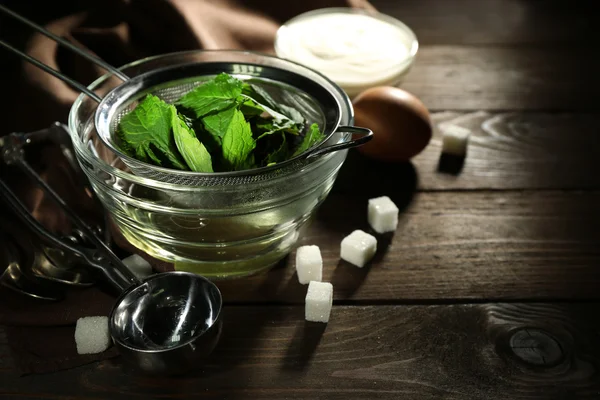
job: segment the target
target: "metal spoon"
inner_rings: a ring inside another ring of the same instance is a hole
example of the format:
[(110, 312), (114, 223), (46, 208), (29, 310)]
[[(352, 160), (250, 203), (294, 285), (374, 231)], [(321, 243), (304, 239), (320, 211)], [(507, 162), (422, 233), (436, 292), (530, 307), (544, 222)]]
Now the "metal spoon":
[(210, 354), (218, 342), (222, 328), (221, 316), (222, 302), (221, 294), (215, 284), (202, 277), (188, 272), (169, 272), (151, 276), (141, 285), (129, 288), (118, 299), (109, 318), (110, 329), (113, 341), (126, 360), (146, 373), (157, 374), (181, 374), (198, 365), (201, 360)]
[(22, 258), (11, 240), (4, 235), (0, 235), (2, 242), (3, 250), (0, 254), (0, 265), (6, 268), (0, 276), (0, 285), (6, 288), (25, 296), (37, 299), (51, 301), (56, 301), (63, 298), (63, 293), (55, 287), (35, 277), (24, 273), (23, 268), (27, 268), (26, 264), (32, 261), (34, 257), (28, 257), (29, 260)]
[(147, 373), (168, 374), (180, 374), (197, 365), (199, 361), (211, 352), (219, 339), (221, 331), (221, 320), (222, 296), (215, 284), (200, 276), (184, 272), (170, 272), (158, 274), (141, 281), (135, 276), (83, 220), (58, 196), (24, 160), (24, 147), (27, 143), (26, 135), (14, 133), (0, 140), (0, 147), (5, 164), (17, 166), (36, 182), (63, 210), (81, 232), (82, 238), (95, 248), (85, 247), (77, 241), (68, 242), (52, 235), (32, 216), (8, 186), (0, 179), (0, 197), (25, 224), (34, 233), (45, 243), (77, 259), (78, 263), (97, 270), (105, 280), (120, 295), (109, 317), (109, 328), (113, 341), (122, 354), (124, 360)]
[(80, 287), (88, 287), (95, 284), (95, 280), (93, 280), (89, 273), (90, 271), (84, 268), (66, 265), (63, 260), (68, 259), (61, 250), (46, 248), (42, 251), (36, 252), (35, 256), (35, 260), (31, 268), (32, 274), (41, 279), (69, 286)]
[[(198, 365), (200, 361), (212, 352), (221, 334), (221, 320), (222, 298), (219, 290), (214, 283), (201, 276), (184, 272), (170, 272), (153, 275), (142, 282), (131, 282), (136, 279), (121, 273), (97, 252), (74, 245), (72, 249), (78, 256), (86, 260), (90, 260), (89, 265), (102, 273), (110, 285), (117, 291), (121, 293), (109, 316), (109, 328), (112, 339), (126, 362), (146, 373), (157, 374), (180, 374)], [(36, 220), (26, 221), (33, 231), (38, 233), (44, 230)], [(11, 273), (18, 277), (19, 270), (10, 269)], [(41, 238), (45, 239), (49, 232), (45, 232)], [(7, 192), (3, 191), (2, 196), (6, 198)]]

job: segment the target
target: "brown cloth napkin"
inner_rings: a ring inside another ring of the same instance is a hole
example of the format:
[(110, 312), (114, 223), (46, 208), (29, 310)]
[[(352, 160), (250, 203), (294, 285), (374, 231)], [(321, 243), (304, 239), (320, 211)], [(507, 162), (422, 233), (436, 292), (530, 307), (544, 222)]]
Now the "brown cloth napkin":
[[(281, 23), (303, 12), (323, 7), (352, 7), (374, 9), (366, 0), (308, 0), (277, 3), (269, 0), (107, 0), (92, 2), (50, 2), (43, 6), (37, 3), (34, 10), (21, 0), (7, 3), (26, 16), (35, 11), (47, 29), (93, 52), (116, 67), (147, 56), (190, 49), (243, 49), (272, 53), (275, 34)], [(98, 355), (86, 356), (76, 355), (73, 327), (79, 317), (108, 314), (114, 298), (95, 287), (69, 291), (65, 299), (55, 303), (46, 303), (25, 298), (0, 287), (0, 325), (6, 325), (9, 342), (16, 364), (22, 374), (48, 372), (69, 368), (117, 355), (114, 349)], [(66, 122), (69, 110), (78, 93), (64, 83), (31, 65), (18, 61), (13, 55), (1, 54), (0, 66), (14, 75), (3, 84), (6, 91), (0, 107), (0, 136), (15, 131), (27, 132), (45, 128), (55, 121)], [(104, 73), (101, 69), (39, 34), (24, 35), (28, 30), (4, 18), (0, 20), (0, 34), (18, 44), (24, 43), (27, 53), (84, 84), (88, 84)], [(72, 176), (60, 159), (56, 147), (47, 146), (31, 157), (39, 173), (79, 212), (91, 218), (98, 217), (99, 211), (81, 191), (77, 191)], [(15, 170), (2, 167), (0, 175), (11, 184), (39, 221), (54, 232), (69, 233), (69, 221), (39, 189)], [(136, 251), (119, 235), (114, 238), (120, 248), (130, 252)], [(155, 269), (161, 271), (171, 269), (170, 265), (151, 260)], [(48, 21), (45, 12), (53, 16)]]

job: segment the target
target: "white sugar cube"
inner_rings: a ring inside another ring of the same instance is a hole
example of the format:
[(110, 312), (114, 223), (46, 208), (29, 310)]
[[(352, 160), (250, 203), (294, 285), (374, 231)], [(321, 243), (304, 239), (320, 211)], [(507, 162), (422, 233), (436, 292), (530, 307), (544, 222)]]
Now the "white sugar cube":
[(296, 256), (296, 268), (298, 279), (301, 284), (307, 284), (311, 281), (322, 281), (322, 272), (323, 264), (320, 250), (318, 246), (314, 245), (308, 245), (306, 246), (302, 246), (297, 249)]
[(152, 266), (143, 258), (136, 254), (130, 256), (123, 259), (122, 261), (133, 273), (133, 274), (139, 278), (144, 278), (149, 276), (153, 274)]
[(84, 317), (77, 320), (75, 331), (75, 340), (78, 354), (94, 354), (103, 352), (109, 348), (111, 338), (109, 331), (108, 317), (104, 316), (95, 316), (93, 317)]
[(470, 135), (470, 130), (454, 125), (447, 125), (442, 128), (443, 132), (442, 139), (443, 141), (442, 152), (448, 154), (464, 157), (467, 152), (467, 148)]
[(368, 221), (371, 227), (378, 233), (393, 232), (396, 230), (398, 223), (398, 217), (399, 211), (398, 207), (394, 204), (390, 198), (386, 196), (374, 198), (368, 200)]
[(313, 322), (323, 322), (325, 323), (329, 321), (333, 300), (333, 288), (332, 283), (312, 281), (309, 283), (305, 301), (305, 320)]
[(341, 243), (340, 256), (343, 260), (362, 268), (375, 255), (377, 248), (377, 241), (375, 237), (361, 230), (356, 230), (344, 238)]

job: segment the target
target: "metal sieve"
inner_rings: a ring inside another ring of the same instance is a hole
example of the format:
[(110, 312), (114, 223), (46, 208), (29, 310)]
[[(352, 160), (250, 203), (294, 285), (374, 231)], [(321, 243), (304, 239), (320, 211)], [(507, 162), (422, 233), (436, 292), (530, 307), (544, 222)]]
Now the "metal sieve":
[[(233, 60), (208, 61), (197, 63), (186, 63), (160, 68), (130, 78), (117, 69), (1, 6), (0, 10), (20, 20), (43, 34), (74, 51), (119, 77), (123, 82), (101, 97), (90, 89), (0, 40), (1, 45), (89, 96), (99, 103), (94, 120), (87, 123), (95, 125), (86, 128), (86, 132), (94, 128), (104, 145), (118, 156), (133, 173), (142, 177), (167, 183), (188, 186), (223, 185), (235, 185), (267, 180), (299, 169), (328, 153), (346, 149), (363, 144), (370, 140), (373, 134), (369, 129), (350, 126), (341, 126), (342, 106), (349, 103), (347, 96), (337, 85), (323, 75), (299, 64), (284, 60), (298, 72), (271, 66)], [(117, 129), (119, 122), (124, 115), (134, 109), (141, 99), (148, 94), (153, 94), (171, 104), (188, 92), (222, 72), (227, 73), (237, 78), (261, 86), (279, 103), (298, 109), (305, 119), (305, 128), (316, 122), (324, 136), (323, 140), (295, 157), (272, 166), (232, 172), (202, 173), (166, 168), (139, 161), (120, 150)], [(240, 55), (255, 54), (239, 51)], [(308, 75), (319, 77), (318, 81)]]
[[(325, 87), (306, 77), (294, 72), (268, 66), (244, 63), (228, 62), (207, 62), (205, 63), (182, 64), (157, 70), (137, 76), (109, 92), (100, 103), (95, 116), (95, 127), (99, 137), (137, 175), (151, 179), (178, 185), (195, 186), (243, 184), (265, 180), (296, 170), (313, 161), (316, 156), (358, 145), (371, 138), (371, 131), (363, 128), (340, 126), (342, 107), (340, 100), (335, 96), (334, 87)], [(197, 86), (221, 72), (225, 72), (237, 78), (259, 86), (266, 91), (279, 103), (296, 108), (306, 120), (305, 127), (316, 122), (326, 138), (296, 157), (273, 166), (241, 171), (221, 173), (201, 173), (177, 170), (161, 167), (139, 161), (122, 152), (119, 148), (117, 129), (121, 117), (132, 110), (144, 96), (151, 93), (170, 104)], [(347, 134), (359, 134), (357, 139), (349, 139)]]

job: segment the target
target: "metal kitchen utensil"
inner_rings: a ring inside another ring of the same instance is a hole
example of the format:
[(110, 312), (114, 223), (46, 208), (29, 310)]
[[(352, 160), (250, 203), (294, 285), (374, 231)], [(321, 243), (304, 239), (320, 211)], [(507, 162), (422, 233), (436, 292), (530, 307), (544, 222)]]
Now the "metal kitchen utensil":
[[(44, 300), (57, 300), (63, 298), (65, 289), (69, 287), (86, 287), (95, 284), (88, 271), (79, 267), (73, 257), (53, 257), (61, 251), (54, 248), (41, 246), (36, 243), (19, 222), (9, 217), (9, 214), (2, 214), (0, 218), (0, 232), (5, 232), (4, 239), (0, 233), (0, 256), (6, 257), (0, 261), (0, 270), (4, 271), (2, 278), (3, 286), (7, 287), (27, 296)], [(48, 138), (53, 143), (59, 146), (66, 160), (72, 167), (77, 165), (73, 156), (70, 139), (66, 130), (59, 124), (54, 124), (48, 128), (28, 135), (29, 143), (46, 141)], [(84, 241), (80, 234), (76, 229), (72, 233), (64, 238), (76, 244)], [(106, 244), (110, 241), (108, 230), (97, 227), (100, 233), (104, 232)], [(73, 177), (78, 180), (84, 178), (83, 172), (76, 169)], [(83, 184), (81, 189), (86, 191), (87, 185)], [(11, 236), (6, 236), (9, 231)]]
[(65, 268), (49, 260), (39, 246), (31, 245), (25, 248), (13, 237), (9, 237), (4, 234), (0, 234), (0, 238), (2, 249), (0, 253), (0, 267), (3, 271), (0, 280), (2, 286), (32, 298), (49, 301), (57, 301), (64, 298), (65, 292), (68, 287), (88, 287), (94, 285), (95, 281), (91, 279), (90, 271), (80, 267)]
[(0, 265), (4, 269), (0, 277), (0, 285), (20, 294), (29, 297), (49, 301), (56, 301), (63, 298), (63, 291), (45, 281), (25, 272), (31, 265), (34, 261), (32, 254), (27, 254), (19, 250), (18, 245), (14, 242), (13, 238), (9, 237), (6, 232), (0, 232), (0, 246), (3, 248), (0, 252)]
[[(215, 185), (215, 177), (222, 179), (221, 184), (243, 184), (272, 178), (290, 170), (297, 170), (322, 155), (364, 144), (372, 138), (373, 132), (369, 129), (350, 126), (340, 126), (342, 111), (339, 96), (347, 97), (339, 87), (323, 76), (324, 85), (298, 73), (265, 65), (256, 65), (245, 62), (203, 62), (165, 67), (130, 78), (111, 66), (4, 7), (0, 6), (1, 11), (15, 18), (109, 71), (124, 81), (102, 97), (79, 83), (0, 40), (2, 46), (84, 93), (98, 102), (94, 123), (99, 137), (108, 148), (119, 156), (128, 167), (137, 175), (167, 183), (194, 186), (205, 184), (207, 179)], [(176, 170), (157, 166), (142, 162), (122, 152), (116, 130), (121, 117), (133, 109), (145, 95), (153, 94), (170, 103), (220, 72), (226, 72), (245, 80), (261, 82), (276, 100), (299, 109), (307, 121), (307, 126), (314, 122), (318, 123), (326, 138), (295, 157), (275, 165), (248, 170), (222, 173), (203, 173)], [(336, 142), (331, 140), (338, 133), (349, 133)]]
[(135, 276), (96, 234), (93, 228), (80, 218), (64, 201), (35, 171), (24, 159), (24, 148), (31, 143), (35, 134), (12, 133), (0, 139), (0, 148), (2, 152), (3, 160), (6, 165), (17, 167), (36, 183), (54, 201), (85, 236), (95, 248), (84, 247), (72, 242), (61, 240), (49, 232), (33, 217), (6, 183), (0, 179), (0, 197), (21, 220), (47, 245), (77, 257), (81, 262), (101, 270), (113, 285), (119, 287), (125, 282), (132, 284), (140, 284), (139, 280)]
[[(113, 341), (122, 354), (124, 360), (147, 373), (166, 374), (180, 374), (198, 365), (198, 361), (208, 355), (216, 345), (221, 333), (221, 319), (222, 297), (216, 285), (205, 278), (195, 274), (180, 272), (169, 272), (154, 275), (141, 282), (97, 235), (95, 231), (72, 210), (43, 180), (24, 159), (24, 148), (36, 138), (35, 134), (24, 134), (14, 133), (0, 139), (0, 150), (5, 164), (17, 166), (38, 184), (61, 208), (79, 229), (79, 234), (69, 240), (59, 239), (49, 232), (32, 216), (6, 183), (0, 179), (0, 199), (51, 249), (55, 250), (54, 256), (71, 257), (77, 260), (77, 265), (86, 265), (101, 273), (104, 279), (120, 294), (109, 318), (109, 328)], [(25, 294), (38, 293), (38, 298), (57, 299), (50, 293), (43, 292), (39, 283), (35, 290), (25, 278), (18, 264), (9, 261), (9, 266), (0, 281), (10, 283), (11, 288)]]
[(0, 277), (0, 284), (3, 286), (20, 294), (37, 299), (52, 301), (57, 301), (63, 298), (63, 292), (59, 290), (54, 290), (36, 280), (33, 280), (24, 273), (20, 263), (16, 260), (7, 264), (6, 268)]
[(113, 340), (122, 355), (131, 363), (147, 373), (156, 374), (180, 374), (198, 366), (200, 361), (211, 353), (220, 338), (222, 327), (221, 311), (222, 307), (222, 297), (216, 285), (204, 277), (191, 273), (178, 271), (152, 275), (140, 285), (126, 290), (117, 301), (110, 315), (110, 329)]
[[(78, 265), (66, 267), (62, 266), (60, 261), (68, 261), (69, 257), (64, 257), (64, 252), (54, 248), (46, 248), (35, 253), (35, 260), (32, 266), (31, 271), (33, 275), (41, 279), (69, 286), (78, 287), (88, 287), (93, 285), (97, 282), (92, 279), (88, 269)], [(56, 255), (55, 259), (49, 256), (49, 255)]]

